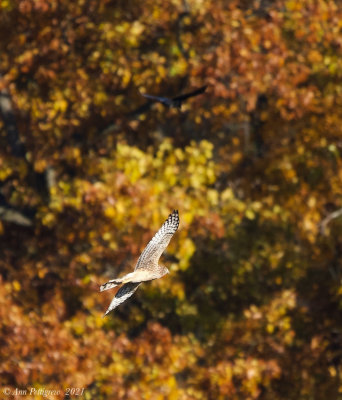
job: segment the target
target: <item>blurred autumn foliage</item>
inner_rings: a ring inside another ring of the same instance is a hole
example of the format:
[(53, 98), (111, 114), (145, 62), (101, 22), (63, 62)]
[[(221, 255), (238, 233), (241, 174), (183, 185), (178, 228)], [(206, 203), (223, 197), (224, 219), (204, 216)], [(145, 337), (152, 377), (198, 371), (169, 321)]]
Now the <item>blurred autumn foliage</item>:
[[(333, 399), (342, 398), (342, 154), (342, 9), (339, 1), (317, 0), (289, 1), (137, 0), (0, 0), (0, 338), (1, 346), (0, 383), (9, 388), (85, 388), (84, 399)], [(131, 271), (141, 251), (172, 209), (179, 209), (181, 224), (162, 261), (172, 270), (166, 278), (142, 285), (140, 290), (107, 318), (102, 318), (114, 292), (99, 293), (99, 285), (112, 277)], [(139, 92), (172, 96), (208, 84), (207, 93), (187, 101), (181, 112), (146, 102)]]

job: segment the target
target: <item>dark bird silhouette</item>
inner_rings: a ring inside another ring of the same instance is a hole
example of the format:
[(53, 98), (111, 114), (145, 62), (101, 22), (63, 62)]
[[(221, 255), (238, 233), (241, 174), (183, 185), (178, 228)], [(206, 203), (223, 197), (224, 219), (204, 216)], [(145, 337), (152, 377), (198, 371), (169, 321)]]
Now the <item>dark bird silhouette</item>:
[(172, 108), (176, 108), (180, 109), (182, 104), (184, 100), (188, 99), (188, 98), (196, 96), (205, 92), (207, 85), (206, 84), (205, 86), (188, 93), (171, 98), (165, 97), (160, 97), (147, 94), (142, 94), (142, 96), (150, 100), (157, 102), (159, 102), (168, 107)]

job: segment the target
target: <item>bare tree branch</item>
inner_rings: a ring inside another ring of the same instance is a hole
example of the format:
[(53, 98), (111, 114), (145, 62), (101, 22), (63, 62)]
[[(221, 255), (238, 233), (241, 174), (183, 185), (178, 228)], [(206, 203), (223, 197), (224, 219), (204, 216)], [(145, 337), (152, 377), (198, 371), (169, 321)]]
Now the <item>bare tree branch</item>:
[(189, 15), (189, 11), (185, 11), (181, 13), (180, 13), (176, 23), (176, 33), (177, 45), (181, 53), (186, 60), (190, 59), (189, 58), (189, 56), (188, 51), (186, 51), (183, 45), (182, 37), (183, 29), (184, 24), (183, 23), (184, 18)]
[(32, 220), (25, 216), (20, 212), (9, 206), (8, 207), (0, 206), (0, 218), (1, 220), (17, 224), (17, 225), (26, 226), (32, 226)]
[[(9, 146), (13, 157), (23, 158), (28, 166), (28, 184), (34, 187), (41, 195), (45, 202), (49, 202), (49, 189), (55, 185), (55, 172), (51, 166), (47, 167), (43, 173), (37, 173), (25, 157), (26, 153), (26, 149), (20, 138), (19, 132), (17, 126), (15, 113), (10, 94), (7, 88), (5, 88), (0, 91), (0, 115), (3, 120)], [(32, 221), (29, 217), (24, 215), (25, 211), (19, 210), (9, 204), (1, 193), (1, 187), (3, 183), (0, 180), (0, 219), (20, 225), (25, 226), (32, 226)], [(36, 210), (34, 209), (27, 209), (27, 215), (34, 215)]]
[(25, 157), (25, 150), (24, 146), (20, 140), (19, 134), (16, 123), (15, 116), (11, 100), (10, 95), (7, 89), (0, 90), (0, 113), (4, 122), (4, 127), (7, 133), (7, 137), (11, 150), (12, 155), (16, 157)]
[(342, 208), (339, 209), (331, 213), (321, 221), (320, 226), (321, 235), (322, 234), (324, 234), (327, 226), (332, 220), (340, 217), (341, 215), (342, 217)]

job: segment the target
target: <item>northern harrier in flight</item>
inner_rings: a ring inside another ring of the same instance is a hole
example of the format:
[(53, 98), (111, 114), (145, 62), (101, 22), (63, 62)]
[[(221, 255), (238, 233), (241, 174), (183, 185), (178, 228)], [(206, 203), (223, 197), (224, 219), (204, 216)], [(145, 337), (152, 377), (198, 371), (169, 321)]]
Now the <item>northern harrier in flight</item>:
[(162, 103), (164, 105), (171, 108), (178, 108), (180, 109), (182, 104), (184, 100), (188, 99), (188, 98), (196, 96), (205, 92), (207, 86), (204, 86), (189, 93), (188, 93), (171, 98), (154, 96), (147, 94), (142, 94), (142, 96), (153, 101)]
[(178, 211), (174, 210), (169, 216), (162, 226), (148, 244), (140, 256), (133, 272), (126, 275), (121, 278), (112, 279), (100, 287), (100, 291), (108, 290), (119, 285), (122, 285), (114, 297), (105, 314), (106, 315), (134, 294), (138, 287), (143, 282), (160, 278), (170, 271), (164, 266), (158, 264), (159, 259), (162, 254), (168, 245), (173, 235), (179, 227), (179, 218)]

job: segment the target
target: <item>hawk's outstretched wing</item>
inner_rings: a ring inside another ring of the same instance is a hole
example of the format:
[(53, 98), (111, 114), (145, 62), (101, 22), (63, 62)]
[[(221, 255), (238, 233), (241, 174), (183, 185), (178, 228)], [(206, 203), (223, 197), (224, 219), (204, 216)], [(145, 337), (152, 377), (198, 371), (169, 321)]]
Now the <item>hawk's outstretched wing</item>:
[(173, 235), (178, 228), (179, 224), (179, 219), (178, 210), (174, 210), (169, 216), (162, 226), (148, 244), (140, 256), (136, 265), (135, 270), (142, 268), (147, 269), (151, 269), (158, 264), (158, 260), (168, 245)]
[(130, 282), (123, 285), (118, 291), (109, 306), (104, 316), (106, 316), (109, 312), (113, 310), (119, 305), (125, 301), (134, 294), (141, 282), (133, 282), (135, 283)]

